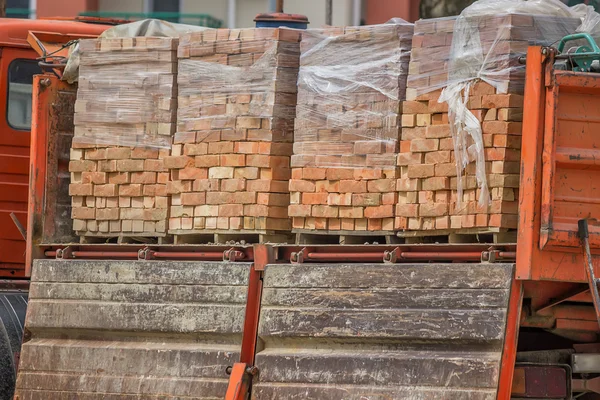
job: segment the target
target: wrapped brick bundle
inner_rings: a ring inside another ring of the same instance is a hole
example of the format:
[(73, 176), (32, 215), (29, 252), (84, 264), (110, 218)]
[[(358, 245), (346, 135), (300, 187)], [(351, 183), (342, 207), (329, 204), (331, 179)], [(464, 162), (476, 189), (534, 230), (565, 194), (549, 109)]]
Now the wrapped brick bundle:
[(347, 231), (393, 231), (397, 172), (396, 162), (400, 129), (400, 106), (405, 94), (405, 87), (413, 25), (400, 20), (394, 20), (387, 24), (355, 27), (335, 27), (308, 31), (303, 33), (298, 84), (298, 100), (292, 161), (291, 202), (289, 209), (295, 231), (310, 230)]
[(168, 188), (172, 201), (169, 230), (173, 234), (208, 233), (221, 231), (265, 234), (290, 230), (291, 226), (287, 213), (289, 202), (290, 157), (292, 153), (293, 129), (296, 99), (300, 31), (282, 28), (254, 28), (250, 29), (225, 29), (192, 33), (182, 36), (179, 48), (179, 102), (177, 130), (172, 148), (172, 154), (165, 162), (171, 173)]
[(467, 233), (471, 231), (496, 231), (517, 228), (523, 95), (525, 70), (519, 59), (531, 44), (550, 44), (575, 31), (580, 19), (570, 17), (566, 6), (558, 5), (558, 11), (541, 7), (553, 15), (489, 13), (484, 2), (477, 2), (460, 17), (416, 21), (407, 87), (407, 101), (403, 102), (402, 137), (398, 159), (401, 175), (397, 183), (399, 193), (395, 226), (397, 230), (449, 230), (456, 233)]
[(75, 107), (75, 132), (72, 145), (69, 169), (71, 176), (69, 192), (72, 197), (72, 214), (74, 230), (81, 236), (123, 237), (132, 236), (160, 237), (165, 235), (168, 209), (168, 200), (166, 189), (168, 174), (163, 160), (168, 155), (176, 119), (176, 57), (177, 39), (157, 37), (138, 37), (85, 40), (80, 41), (81, 54), (78, 91)]

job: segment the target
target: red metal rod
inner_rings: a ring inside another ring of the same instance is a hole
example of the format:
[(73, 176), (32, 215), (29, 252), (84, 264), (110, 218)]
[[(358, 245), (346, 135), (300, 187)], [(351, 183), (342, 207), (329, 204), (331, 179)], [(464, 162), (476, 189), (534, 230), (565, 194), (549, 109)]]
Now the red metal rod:
[(516, 259), (516, 252), (502, 252), (502, 251), (498, 253), (499, 258), (506, 259)]
[(223, 252), (162, 252), (159, 251), (151, 253), (154, 258), (173, 259), (186, 259), (209, 260), (223, 260)]
[(481, 252), (401, 252), (399, 256), (400, 259), (408, 259), (413, 260), (417, 259), (422, 260), (481, 260)]
[(132, 252), (105, 251), (74, 251), (71, 253), (73, 258), (133, 258), (138, 258), (138, 251)]
[(47, 257), (56, 257), (56, 253), (58, 253), (54, 250), (47, 250), (49, 251), (45, 251), (44, 255)]
[(306, 260), (323, 261), (341, 261), (345, 260), (362, 261), (383, 261), (384, 252), (368, 253), (317, 253), (313, 252), (306, 255)]

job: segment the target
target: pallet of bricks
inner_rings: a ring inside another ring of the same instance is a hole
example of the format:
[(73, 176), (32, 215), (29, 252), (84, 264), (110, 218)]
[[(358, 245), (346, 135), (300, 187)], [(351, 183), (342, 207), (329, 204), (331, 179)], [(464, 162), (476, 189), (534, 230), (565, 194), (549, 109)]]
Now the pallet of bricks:
[(218, 234), (259, 235), (260, 240), (288, 240), (291, 227), (287, 212), (289, 201), (290, 157), (292, 153), (293, 129), (296, 100), (300, 31), (282, 28), (253, 28), (249, 29), (223, 29), (192, 33), (182, 36), (178, 51), (179, 63), (179, 106), (172, 155), (165, 160), (170, 173), (168, 189), (172, 202), (168, 231), (176, 236), (176, 242), (192, 241), (203, 234)]
[(394, 229), (394, 207), (397, 197), (396, 186), (399, 170), (396, 165), (400, 130), (400, 107), (404, 97), (413, 25), (400, 21), (388, 24), (354, 27), (334, 27), (317, 30), (310, 30), (303, 34), (298, 85), (298, 101), (295, 125), (294, 152), (292, 158), (291, 203), (289, 210), (295, 232), (349, 235), (392, 234)]
[(69, 167), (71, 178), (69, 193), (72, 198), (73, 228), (80, 237), (125, 238), (138, 237), (165, 238), (169, 203), (167, 193), (168, 172), (163, 162), (169, 152), (172, 136), (175, 130), (177, 89), (176, 84), (177, 60), (176, 55), (177, 39), (158, 37), (136, 37), (82, 40), (79, 45), (81, 51), (78, 88), (74, 121), (75, 128)]
[[(515, 14), (483, 15), (421, 20), (416, 22), (409, 69), (406, 100), (403, 104), (402, 137), (398, 159), (400, 174), (397, 187), (399, 195), (396, 216), (395, 228), (407, 236), (457, 233), (506, 232), (517, 228), (518, 215), (520, 157), (525, 69), (518, 61), (530, 44), (551, 44), (575, 30), (579, 23), (577, 19), (553, 16)], [(477, 145), (473, 136), (468, 134), (465, 127), (468, 121), (469, 126), (481, 129), (482, 157), (478, 160)], [(460, 119), (468, 108), (471, 116)], [(479, 183), (476, 175), (479, 164), (481, 173)], [(460, 160), (465, 160), (465, 169), (461, 168)], [(445, 98), (439, 99), (443, 88)], [(452, 105), (449, 119), (449, 100)], [(466, 95), (466, 105), (462, 100)]]

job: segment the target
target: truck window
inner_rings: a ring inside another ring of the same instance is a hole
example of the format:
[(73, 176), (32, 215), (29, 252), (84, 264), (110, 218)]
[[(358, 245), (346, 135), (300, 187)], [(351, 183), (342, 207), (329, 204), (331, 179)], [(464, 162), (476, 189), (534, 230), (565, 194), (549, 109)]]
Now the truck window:
[(42, 73), (37, 61), (24, 59), (16, 59), (11, 62), (8, 68), (8, 80), (7, 121), (10, 127), (19, 130), (30, 130), (31, 124), (32, 102), (32, 97), (33, 75)]

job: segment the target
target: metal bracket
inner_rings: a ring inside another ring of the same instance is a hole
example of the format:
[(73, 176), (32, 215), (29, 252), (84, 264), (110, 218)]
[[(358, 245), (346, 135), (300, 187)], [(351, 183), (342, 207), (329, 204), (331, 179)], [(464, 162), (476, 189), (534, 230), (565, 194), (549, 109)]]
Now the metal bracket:
[(232, 262), (233, 262), (244, 259), (245, 258), (245, 254), (241, 251), (234, 248), (230, 248), (232, 249), (225, 250), (223, 253), (223, 261)]
[(154, 250), (151, 249), (147, 247), (144, 247), (138, 251), (138, 260), (153, 260), (155, 259), (154, 254)]
[(384, 263), (388, 264), (392, 264), (397, 262), (400, 257), (401, 259), (401, 253), (400, 249), (397, 247), (393, 249), (394, 250), (384, 252), (383, 261)]
[(484, 263), (493, 263), (497, 261), (498, 260), (500, 251), (495, 249), (494, 247), (490, 247), (487, 251), (482, 252), (481, 257), (481, 262)]
[(56, 259), (73, 259), (73, 253), (72, 255), (73, 250), (71, 246), (67, 246), (59, 250), (58, 248), (56, 251)]
[(292, 252), (290, 256), (290, 263), (295, 264), (302, 264), (304, 261), (308, 253), (308, 249), (305, 247), (300, 250), (300, 251), (296, 252)]
[(232, 366), (227, 367), (225, 372), (230, 376), (228, 387), (225, 397), (226, 400), (244, 400), (246, 399), (254, 376), (258, 374), (258, 368), (254, 366), (250, 366), (245, 363), (236, 363)]

